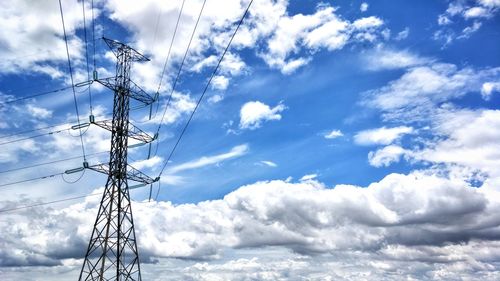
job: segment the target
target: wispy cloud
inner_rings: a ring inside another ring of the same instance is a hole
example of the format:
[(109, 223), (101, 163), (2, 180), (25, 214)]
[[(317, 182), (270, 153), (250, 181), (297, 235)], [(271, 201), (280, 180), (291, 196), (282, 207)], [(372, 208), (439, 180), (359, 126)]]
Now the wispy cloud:
[(259, 162), (267, 166), (271, 167), (275, 167), (279, 166), (275, 163), (271, 161), (268, 161), (264, 160)]
[(167, 173), (175, 173), (188, 170), (199, 168), (210, 165), (216, 164), (223, 161), (234, 158), (239, 157), (246, 154), (249, 150), (249, 146), (247, 144), (244, 144), (233, 147), (229, 152), (221, 154), (209, 156), (204, 156), (198, 159), (181, 164), (173, 167), (167, 170)]

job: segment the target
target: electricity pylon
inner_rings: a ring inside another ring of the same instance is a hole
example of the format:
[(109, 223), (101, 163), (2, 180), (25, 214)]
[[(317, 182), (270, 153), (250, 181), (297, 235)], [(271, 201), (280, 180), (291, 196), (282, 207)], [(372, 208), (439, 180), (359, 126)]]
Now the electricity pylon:
[(144, 185), (152, 184), (160, 178), (153, 179), (127, 164), (128, 138), (136, 139), (144, 143), (150, 143), (156, 138), (150, 136), (129, 122), (130, 98), (137, 100), (147, 105), (156, 101), (130, 80), (130, 70), (132, 62), (148, 61), (148, 59), (130, 47), (114, 40), (103, 38), (117, 58), (116, 74), (113, 78), (98, 79), (94, 74), (94, 80), (114, 91), (114, 103), (112, 120), (95, 121), (93, 116), (90, 117), (90, 123), (111, 131), (111, 146), (109, 163), (105, 164), (91, 165), (84, 163), (84, 167), (108, 175), (100, 205), (79, 278), (79, 280), (118, 280), (142, 280), (130, 198), (128, 181), (134, 181)]

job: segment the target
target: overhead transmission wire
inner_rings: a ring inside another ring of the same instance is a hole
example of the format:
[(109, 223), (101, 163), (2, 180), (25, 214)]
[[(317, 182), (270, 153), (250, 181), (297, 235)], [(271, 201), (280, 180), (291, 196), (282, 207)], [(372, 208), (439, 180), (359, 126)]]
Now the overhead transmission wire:
[(24, 100), (30, 99), (32, 98), (41, 96), (49, 94), (63, 91), (72, 88), (72, 86), (69, 86), (65, 87), (53, 90), (46, 91), (38, 93), (31, 95), (5, 101), (0, 101), (0, 105), (4, 104), (8, 104), (18, 102)]
[(4, 209), (0, 209), (0, 213), (2, 213), (25, 209), (42, 206), (52, 204), (69, 201), (85, 198), (90, 197), (98, 196), (102, 196), (102, 194), (95, 193), (93, 194), (84, 195), (80, 196), (72, 197), (56, 200), (28, 205), (11, 208)]
[[(156, 134), (158, 134), (161, 128), (164, 119), (172, 98), (173, 92), (174, 92), (179, 78), (185, 61), (195, 34), (202, 14), (206, 3), (206, 0), (204, 0), (192, 33), (190, 39), (179, 68), (171, 90), (168, 98), (166, 106), (159, 124), (157, 129)], [(157, 146), (155, 154), (157, 153), (158, 146)], [(166, 62), (165, 64), (164, 68), (165, 70)], [(168, 56), (167, 59), (168, 61)], [(161, 79), (160, 82), (161, 84)]]
[[(88, 50), (87, 31), (86, 21), (85, 6), (85, 0), (82, 0), (82, 8), (83, 20), (84, 30), (85, 50), (86, 60), (87, 80), (91, 81), (90, 77), (89, 58)], [(89, 108), (90, 114), (91, 116), (93, 111), (92, 102), (92, 97), (90, 83), (87, 89), (89, 96)]]
[[(167, 67), (168, 62), (170, 57), (171, 51), (176, 35), (178, 28), (178, 27), (183, 10), (185, 2), (185, 0), (183, 0), (178, 16), (175, 27), (174, 31), (170, 44), (165, 62), (163, 66), (162, 72), (160, 77), (159, 84), (157, 89), (157, 93), (159, 93), (164, 75)], [(156, 33), (158, 28), (159, 18), (159, 16), (156, 23), (155, 40), (156, 38)], [(196, 31), (197, 25), (197, 24), (196, 24), (195, 29)]]
[[(183, 0), (183, 1), (180, 8), (173, 35), (171, 40), (166, 59), (164, 63), (159, 81), (156, 93), (156, 95), (158, 98), (156, 109), (153, 118), (155, 118), (158, 112), (160, 104), (160, 96), (159, 94), (168, 63), (173, 45), (173, 44), (175, 40), (180, 20), (183, 10), (185, 2), (185, 0)], [(157, 20), (155, 26), (154, 41), (153, 45), (155, 44), (157, 35), (160, 18), (161, 15), (163, 11), (161, 10), (158, 15)], [(173, 92), (169, 94), (171, 96)], [(140, 122), (138, 123), (142, 123), (144, 122)], [(196, 25), (195, 28), (196, 30)], [(151, 115), (150, 118), (151, 120)]]
[(160, 10), (157, 16), (155, 25), (155, 29), (153, 37), (153, 51), (154, 49), (154, 45), (156, 44), (157, 36), (159, 25), (160, 20), (161, 16), (163, 13), (163, 5), (162, 7), (161, 5)]
[(95, 41), (95, 25), (94, 8), (94, 0), (91, 0), (91, 6), (92, 24), (92, 36), (93, 54), (93, 70), (96, 71), (96, 62), (95, 57), (96, 52)]
[[(82, 154), (78, 156), (70, 157), (68, 158), (51, 161), (47, 162), (39, 163), (27, 166), (20, 167), (6, 170), (0, 171), (0, 174), (13, 172), (21, 170), (29, 169), (31, 168), (43, 166), (57, 163), (64, 162), (68, 161), (82, 158)], [(108, 151), (102, 151), (100, 152), (92, 153), (87, 155), (88, 158), (96, 156), (101, 154), (108, 153), (110, 152)]]
[[(66, 49), (68, 65), (69, 69), (72, 88), (74, 100), (74, 103), (77, 116), (78, 126), (79, 124), (80, 126), (80, 119), (77, 101), (76, 96), (75, 87), (73, 78), (72, 69), (69, 51), (66, 30), (65, 25), (62, 5), (61, 0), (59, 0), (59, 4), (61, 17), (62, 24), (64, 37)], [(86, 162), (85, 150), (84, 146), (83, 137), (81, 129), (81, 127), (79, 126), (80, 136), (81, 145), (84, 162)]]
[(56, 173), (48, 175), (33, 178), (21, 180), (18, 181), (1, 184), (0, 183), (0, 187), (3, 187), (17, 184), (34, 181), (44, 179), (50, 178), (64, 174), (64, 172), (58, 172), (60, 173)]
[(35, 135), (28, 137), (11, 140), (3, 142), (0, 143), (0, 146), (17, 142), (23, 141), (40, 137), (44, 136), (57, 134), (62, 132), (71, 130), (71, 127), (70, 127), (62, 129), (53, 131), (51, 131), (46, 133)]
[[(63, 176), (63, 180), (67, 183), (74, 183), (80, 180), (83, 176), (83, 174), (75, 181), (71, 182), (67, 181), (64, 177), (64, 174), (68, 174), (66, 170), (65, 172), (60, 172), (38, 177), (21, 180), (7, 183), (0, 184), (0, 187), (4, 187), (19, 184), (43, 179), (52, 178), (56, 176)], [(75, 159), (76, 158), (69, 158), (67, 159), (60, 160), (49, 162), (51, 163), (43, 163), (35, 165), (30, 166), (33, 167), (49, 164)], [(2, 173), (10, 172), (12, 171), (30, 168), (31, 167), (21, 167), (23, 168), (11, 169), (13, 170), (2, 171)], [(88, 154), (91, 155), (95, 155), (100, 154), (105, 152), (100, 152), (98, 153)], [(77, 158), (81, 158), (83, 156), (81, 156)], [(85, 171), (85, 169), (82, 170)]]
[[(171, 158), (187, 129), (191, 121), (203, 98), (210, 84), (217, 72), (221, 63), (231, 44), (234, 38), (249, 10), (254, 0), (250, 0), (250, 1), (234, 32), (231, 37), (217, 64), (205, 86), (203, 91), (197, 102), (197, 103), (179, 136), (177, 140), (168, 157), (164, 163), (158, 177), (161, 177), (165, 169)], [(160, 189), (159, 185), (155, 198), (155, 202), (159, 195)]]
[(29, 130), (13, 133), (8, 135), (4, 135), (0, 136), (0, 139), (9, 138), (14, 136), (21, 135), (38, 131), (44, 130), (61, 126), (65, 125), (69, 125), (71, 123), (64, 122), (66, 123), (62, 123), (39, 128)]

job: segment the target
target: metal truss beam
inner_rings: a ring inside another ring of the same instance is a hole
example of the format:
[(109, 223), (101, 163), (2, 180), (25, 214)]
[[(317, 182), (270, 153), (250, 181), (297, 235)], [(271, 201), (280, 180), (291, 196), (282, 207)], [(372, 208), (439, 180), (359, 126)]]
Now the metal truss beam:
[[(144, 143), (149, 143), (155, 140), (157, 136), (151, 136), (134, 125), (130, 123), (128, 125), (128, 130), (126, 130), (127, 134), (127, 137), (138, 140)], [(101, 121), (96, 121), (92, 123), (113, 133), (122, 134), (126, 131), (115, 131), (121, 129), (119, 128), (114, 128), (113, 125), (112, 120), (105, 120)]]

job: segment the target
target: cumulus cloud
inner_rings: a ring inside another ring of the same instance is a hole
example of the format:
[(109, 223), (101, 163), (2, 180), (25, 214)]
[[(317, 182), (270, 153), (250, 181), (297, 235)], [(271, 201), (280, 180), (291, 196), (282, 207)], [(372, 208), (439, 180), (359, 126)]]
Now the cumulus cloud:
[(496, 110), (481, 110), (475, 111), (454, 109), (456, 110), (444, 110), (436, 116), (434, 123), (436, 134), (443, 138), (428, 144), (425, 148), (419, 150), (415, 150), (409, 155), (418, 160), (439, 163), (455, 164), (484, 172), (492, 176), (496, 176), (499, 174), (496, 168), (499, 164), (498, 152), (500, 148), (495, 140), (500, 136), (500, 111)]
[(358, 132), (354, 137), (355, 143), (359, 145), (380, 145), (378, 144), (386, 145), (390, 144), (399, 139), (406, 134), (410, 134), (414, 131), (412, 127), (402, 126), (390, 128), (383, 127), (375, 129), (371, 129)]
[[(60, 70), (58, 65), (67, 59), (58, 2), (35, 2), (24, 0), (22, 1), (1, 1), (0, 6), (0, 23), (3, 27), (3, 31), (0, 37), (0, 41), (4, 43), (0, 44), (0, 73), (39, 73), (46, 74), (54, 78), (61, 78), (66, 69)], [(81, 4), (77, 1), (72, 0), (63, 2), (66, 31), (68, 35), (70, 54), (76, 65), (83, 61), (84, 42), (74, 35), (76, 30), (83, 27), (82, 10)], [(88, 6), (85, 13), (92, 14)]]
[(373, 16), (357, 19), (351, 23), (337, 15), (335, 8), (328, 6), (319, 6), (317, 11), (313, 14), (307, 15), (299, 14), (292, 16), (282, 16), (279, 20), (275, 29), (267, 43), (267, 50), (261, 53), (261, 55), (268, 65), (274, 68), (278, 68), (285, 74), (291, 73), (301, 66), (305, 65), (312, 59), (308, 56), (300, 55), (302, 49), (305, 48), (313, 51), (319, 49), (324, 48), (330, 51), (341, 49), (347, 44), (351, 42), (362, 41), (372, 41), (381, 36), (381, 32), (378, 28), (384, 23), (381, 19)]
[[(495, 219), (500, 207), (498, 189), (494, 186), (485, 185), (480, 188), (471, 187), (467, 182), (451, 176), (440, 175), (424, 170), (407, 174), (392, 174), (366, 187), (340, 185), (330, 188), (312, 179), (295, 183), (278, 180), (259, 182), (241, 187), (221, 199), (191, 204), (174, 205), (168, 202), (153, 202), (134, 205), (134, 216), (140, 252), (144, 261), (151, 257), (168, 257), (188, 259), (224, 258), (223, 249), (279, 247), (304, 255), (305, 262), (321, 253), (329, 263), (335, 257), (349, 257), (366, 264), (367, 268), (388, 270), (392, 267), (399, 268), (398, 276), (406, 275), (425, 276), (439, 272), (438, 264), (452, 268), (464, 263), (463, 257), (468, 256), (467, 263), (481, 264), (483, 271), (497, 271), (497, 266), (489, 254), (485, 255), (482, 250), (499, 248)], [(84, 202), (62, 208), (40, 207), (37, 212), (27, 210), (5, 216), (0, 223), (2, 231), (2, 265), (61, 265), (63, 260), (82, 258), (99, 198), (89, 198)], [(213, 265), (197, 263), (198, 270), (205, 268), (205, 273), (216, 272)], [(253, 262), (242, 260), (228, 261), (228, 264), (259, 264), (258, 255)], [(424, 266), (423, 272), (418, 273), (412, 269), (418, 264)], [(270, 269), (270, 273), (279, 274), (279, 268)], [(463, 274), (476, 274), (468, 269), (463, 269)], [(11, 227), (12, 220), (16, 220), (16, 228)], [(3, 201), (3, 207), (14, 203)], [(329, 275), (321, 271), (317, 277)], [(413, 266), (398, 267), (401, 263)], [(348, 270), (353, 274), (360, 271)]]
[(246, 102), (241, 108), (240, 113), (240, 122), (239, 127), (242, 129), (248, 129), (252, 130), (261, 127), (262, 123), (266, 121), (279, 120), (281, 119), (281, 113), (286, 107), (281, 103), (272, 108), (264, 103), (257, 101)]
[(397, 145), (390, 145), (385, 147), (374, 152), (370, 151), (368, 155), (368, 160), (371, 165), (377, 167), (388, 166), (393, 163), (399, 161), (401, 156), (405, 154), (405, 150), (401, 147)]

